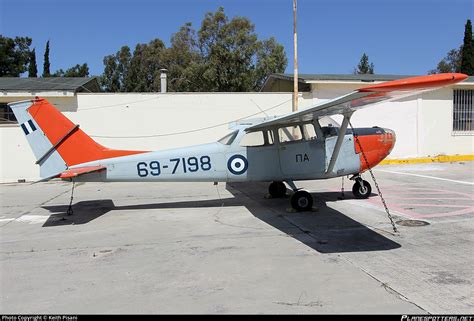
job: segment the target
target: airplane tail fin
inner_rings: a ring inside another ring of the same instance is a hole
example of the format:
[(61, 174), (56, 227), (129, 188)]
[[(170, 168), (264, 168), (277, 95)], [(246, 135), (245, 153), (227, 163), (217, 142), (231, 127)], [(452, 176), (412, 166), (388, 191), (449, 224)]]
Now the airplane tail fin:
[(135, 154), (144, 152), (140, 151), (114, 150), (106, 148), (96, 142), (73, 123), (45, 99), (37, 98), (37, 99), (12, 103), (8, 104), (15, 115), (20, 126), (23, 131), (40, 167), (40, 177), (45, 178), (52, 177), (62, 172), (71, 166), (107, 158), (117, 157)]

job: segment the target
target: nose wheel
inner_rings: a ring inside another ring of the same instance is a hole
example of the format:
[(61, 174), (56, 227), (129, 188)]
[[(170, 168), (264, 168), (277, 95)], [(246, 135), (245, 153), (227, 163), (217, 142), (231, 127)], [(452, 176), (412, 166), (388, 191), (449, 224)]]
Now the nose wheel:
[(366, 199), (370, 196), (372, 189), (370, 184), (366, 181), (359, 177), (360, 178), (355, 178), (356, 182), (354, 184), (352, 188), (353, 195), (358, 199)]

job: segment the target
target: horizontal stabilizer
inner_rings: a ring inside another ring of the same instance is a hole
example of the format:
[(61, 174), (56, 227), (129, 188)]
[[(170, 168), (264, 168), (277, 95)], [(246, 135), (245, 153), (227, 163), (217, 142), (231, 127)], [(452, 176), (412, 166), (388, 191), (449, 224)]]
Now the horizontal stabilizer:
[(80, 167), (66, 170), (55, 177), (58, 178), (65, 179), (78, 177), (78, 176), (94, 172), (98, 172), (106, 169), (106, 167), (104, 166), (87, 166), (83, 167)]

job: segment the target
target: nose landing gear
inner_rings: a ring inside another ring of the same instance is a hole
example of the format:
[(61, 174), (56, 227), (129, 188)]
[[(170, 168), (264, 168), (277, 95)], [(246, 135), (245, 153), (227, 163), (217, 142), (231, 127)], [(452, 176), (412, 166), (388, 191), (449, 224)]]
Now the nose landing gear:
[(358, 199), (365, 199), (369, 197), (371, 193), (372, 189), (370, 183), (362, 179), (363, 178), (359, 175), (351, 178), (351, 180), (355, 180), (355, 182), (352, 188), (353, 195)]

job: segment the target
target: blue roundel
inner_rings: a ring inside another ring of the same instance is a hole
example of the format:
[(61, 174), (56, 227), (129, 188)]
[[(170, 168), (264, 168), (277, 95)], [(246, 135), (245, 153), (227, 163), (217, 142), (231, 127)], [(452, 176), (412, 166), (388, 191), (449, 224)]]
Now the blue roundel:
[(246, 172), (248, 168), (248, 163), (247, 159), (243, 156), (239, 154), (236, 154), (229, 158), (227, 164), (228, 169), (232, 174), (236, 175), (240, 175)]

